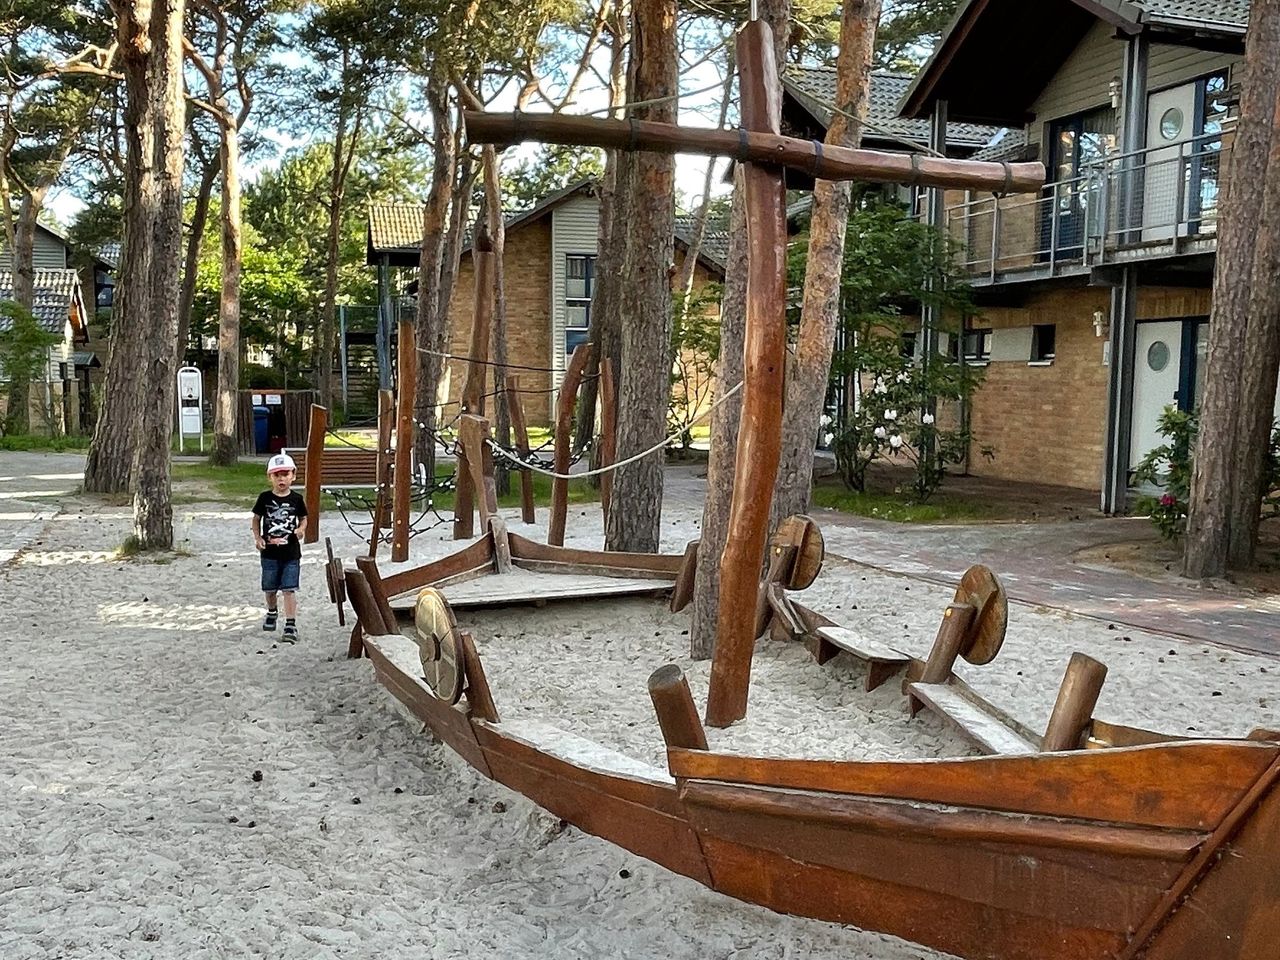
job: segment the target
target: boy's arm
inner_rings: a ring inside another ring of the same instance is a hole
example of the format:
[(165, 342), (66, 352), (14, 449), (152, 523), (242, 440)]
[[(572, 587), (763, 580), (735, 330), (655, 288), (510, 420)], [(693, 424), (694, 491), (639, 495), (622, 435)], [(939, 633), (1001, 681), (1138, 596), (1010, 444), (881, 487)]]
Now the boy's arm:
[(307, 526), (308, 518), (304, 513), (300, 518), (298, 524), (295, 529), (295, 535), (300, 541), (304, 537)]
[(255, 513), (252, 518), (251, 527), (256, 548), (260, 550), (264, 549), (265, 543), (261, 535), (261, 517)]

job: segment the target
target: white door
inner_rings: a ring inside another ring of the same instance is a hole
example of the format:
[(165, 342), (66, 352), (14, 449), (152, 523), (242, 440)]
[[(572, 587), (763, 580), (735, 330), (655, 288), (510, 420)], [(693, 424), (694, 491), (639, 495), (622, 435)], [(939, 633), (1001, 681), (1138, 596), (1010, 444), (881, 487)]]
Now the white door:
[(1158, 420), (1165, 407), (1177, 404), (1177, 392), (1180, 385), (1182, 321), (1138, 323), (1136, 331), (1135, 370), (1131, 433), (1130, 466), (1135, 466), (1149, 451), (1165, 442), (1158, 431)]
[(1180, 146), (1195, 137), (1196, 95), (1197, 86), (1195, 82), (1153, 94), (1149, 98), (1144, 180), (1143, 199), (1143, 241), (1166, 239), (1187, 234), (1188, 189), (1187, 184), (1189, 169), (1187, 158), (1188, 148)]

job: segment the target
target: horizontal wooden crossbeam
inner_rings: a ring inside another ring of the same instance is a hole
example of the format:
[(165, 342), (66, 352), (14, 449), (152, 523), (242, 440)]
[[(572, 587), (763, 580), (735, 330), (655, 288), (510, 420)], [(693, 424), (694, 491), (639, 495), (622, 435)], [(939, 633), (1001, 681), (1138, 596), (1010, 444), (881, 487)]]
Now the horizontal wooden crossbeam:
[(470, 142), (509, 145), (527, 140), (561, 144), (733, 157), (739, 161), (795, 168), (822, 179), (868, 181), (991, 191), (996, 193), (1035, 192), (1045, 183), (1045, 168), (1040, 162), (1014, 163), (957, 160), (904, 153), (847, 148), (773, 134), (747, 131), (694, 128), (649, 121), (623, 121), (524, 113), (464, 112), (467, 136)]

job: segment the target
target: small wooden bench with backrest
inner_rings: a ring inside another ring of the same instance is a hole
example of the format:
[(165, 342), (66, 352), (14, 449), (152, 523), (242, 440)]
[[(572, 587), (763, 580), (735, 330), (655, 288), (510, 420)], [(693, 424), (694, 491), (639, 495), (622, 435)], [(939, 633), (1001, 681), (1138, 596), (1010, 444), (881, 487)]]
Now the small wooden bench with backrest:
[[(375, 449), (350, 446), (337, 446), (323, 448), (321, 477), (323, 487), (375, 487), (377, 483), (377, 453)], [(291, 456), (296, 466), (295, 485), (304, 486), (308, 461), (306, 448), (287, 448), (283, 451)]]
[(990, 663), (1000, 650), (1007, 628), (1007, 598), (999, 581), (989, 569), (978, 564), (966, 572), (944, 616), (927, 662), (913, 661), (903, 685), (911, 716), (926, 708), (948, 721), (986, 754), (1023, 754), (1082, 749), (1093, 725), (1092, 715), (1106, 674), (1106, 666), (1079, 652), (1072, 654), (1043, 738), (978, 696), (952, 673), (958, 657), (978, 666)]

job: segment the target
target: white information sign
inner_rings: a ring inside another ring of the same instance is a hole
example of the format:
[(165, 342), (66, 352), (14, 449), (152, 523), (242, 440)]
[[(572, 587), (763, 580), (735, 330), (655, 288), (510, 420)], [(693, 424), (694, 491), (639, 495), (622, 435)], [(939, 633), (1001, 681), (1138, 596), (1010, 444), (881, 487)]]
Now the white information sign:
[(264, 398), (266, 405), (282, 405), (282, 397), (278, 394), (266, 394)]
[(203, 452), (202, 387), (202, 375), (200, 369), (193, 367), (182, 367), (177, 372), (177, 400), (179, 443), (180, 453), (184, 450), (186, 437), (193, 436), (198, 439), (200, 452)]

